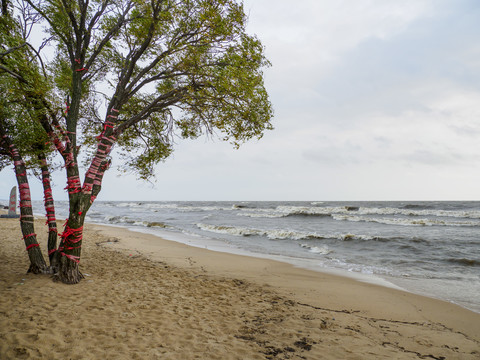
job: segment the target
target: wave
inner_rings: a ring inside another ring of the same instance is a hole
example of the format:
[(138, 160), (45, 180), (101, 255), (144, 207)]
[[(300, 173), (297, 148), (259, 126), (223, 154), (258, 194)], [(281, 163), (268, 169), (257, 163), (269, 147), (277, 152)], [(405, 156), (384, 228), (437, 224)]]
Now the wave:
[(252, 204), (245, 202), (244, 202), (237, 204), (233, 204), (232, 207), (233, 210), (243, 209), (247, 209), (256, 208), (256, 206)]
[(480, 260), (463, 258), (449, 258), (451, 259), (447, 259), (447, 262), (459, 265), (467, 266), (471, 267), (480, 266)]
[(285, 214), (273, 212), (271, 211), (273, 210), (257, 209), (256, 208), (255, 212), (243, 212), (236, 214), (239, 216), (249, 217), (256, 218), (280, 218), (285, 217)]
[(363, 216), (341, 215), (332, 215), (332, 219), (339, 221), (364, 222), (372, 222), (382, 224), (392, 225), (409, 226), (447, 226), (470, 227), (476, 227), (480, 226), (480, 221), (449, 221), (437, 219), (421, 218), (423, 219), (399, 218), (375, 218)]
[(428, 205), (422, 204), (407, 204), (401, 207), (404, 209), (431, 209), (432, 207)]
[(130, 224), (134, 224), (136, 221), (127, 217), (128, 216), (106, 216), (104, 219), (104, 221), (115, 224), (121, 223), (126, 224), (124, 223)]
[(258, 229), (243, 227), (220, 225), (216, 225), (201, 223), (197, 223), (196, 226), (205, 231), (236, 236), (264, 236), (272, 240), (283, 240), (287, 239), (298, 240), (324, 240), (328, 239), (346, 241), (380, 241), (385, 242), (391, 240), (386, 238), (382, 238), (375, 236), (352, 234), (349, 233), (345, 234), (321, 234), (314, 232), (305, 232), (281, 229), (267, 230)]
[(169, 226), (161, 222), (144, 222), (146, 227), (155, 227), (164, 228), (168, 228)]
[(126, 216), (106, 216), (103, 221), (113, 224), (127, 224), (137, 226), (151, 227), (164, 228), (171, 228), (170, 226), (165, 224), (165, 223), (154, 221), (145, 221), (135, 220), (130, 218)]
[(407, 206), (400, 208), (384, 207), (386, 208), (374, 207), (340, 206), (331, 207), (299, 206), (286, 206), (278, 206), (274, 209), (249, 209), (242, 213), (239, 213), (240, 216), (257, 217), (265, 217), (269, 218), (295, 216), (321, 216), (346, 215), (354, 213), (358, 215), (385, 215), (394, 216), (417, 217), (448, 217), (474, 219), (480, 219), (480, 211), (476, 210), (452, 210), (430, 209), (420, 209)]
[(328, 248), (328, 246), (320, 246), (322, 247), (315, 246), (311, 246), (307, 244), (300, 244), (301, 247), (306, 249), (310, 252), (315, 254), (326, 255), (327, 255), (333, 252), (333, 251)]
[(307, 239), (324, 239), (326, 238), (315, 233), (310, 233), (293, 231), (289, 230), (265, 230), (242, 227), (229, 226), (219, 225), (213, 225), (201, 223), (195, 224), (202, 230), (216, 233), (232, 235), (237, 236), (250, 236), (254, 235), (259, 236), (265, 236), (270, 239), (277, 240), (292, 239), (296, 240)]
[(336, 235), (338, 236), (335, 238), (345, 241), (351, 241), (356, 240), (369, 241), (373, 240), (378, 241), (389, 241), (389, 239), (377, 237), (377, 236), (360, 235), (350, 234), (344, 234), (340, 235)]
[[(248, 202), (224, 203), (197, 203), (167, 202), (107, 202), (102, 204), (108, 207), (126, 208), (135, 211), (142, 209), (155, 211), (164, 209), (182, 212), (221, 212), (223, 211), (232, 212), (240, 216), (256, 218), (277, 218), (293, 216), (309, 216), (328, 217), (340, 215), (376, 216), (376, 215), (413, 218), (452, 218), (480, 220), (480, 210), (476, 209), (449, 210), (434, 208), (430, 205), (426, 204), (398, 204), (399, 207), (361, 206), (354, 204), (339, 206), (324, 206), (325, 204), (321, 202), (312, 202), (305, 206), (295, 205), (279, 205), (266, 208), (257, 208), (257, 204)], [(418, 220), (421, 223), (423, 219)]]
[(196, 226), (202, 230), (216, 233), (233, 235), (238, 236), (264, 235), (265, 231), (253, 229), (238, 227), (229, 226), (213, 225), (201, 223), (197, 223)]
[(103, 206), (136, 209), (154, 210), (169, 209), (176, 210), (184, 212), (197, 211), (229, 211), (237, 209), (235, 205), (230, 207), (209, 205), (190, 205), (178, 203), (147, 202), (106, 202), (101, 205)]

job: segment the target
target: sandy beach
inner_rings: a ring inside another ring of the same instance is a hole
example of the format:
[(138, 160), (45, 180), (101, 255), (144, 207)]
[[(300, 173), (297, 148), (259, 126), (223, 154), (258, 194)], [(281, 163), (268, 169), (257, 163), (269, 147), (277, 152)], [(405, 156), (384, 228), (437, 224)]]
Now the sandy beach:
[[(0, 219), (0, 359), (417, 359), (480, 359), (480, 315), (449, 303), (338, 276), (299, 269), (281, 262), (215, 252), (165, 240), (157, 237), (106, 226), (86, 225), (80, 268), (86, 277), (80, 284), (71, 286), (52, 282), (49, 276), (26, 274), (28, 259), (21, 236), (18, 219)], [(36, 229), (42, 249), (46, 249), (46, 229), (39, 219)]]

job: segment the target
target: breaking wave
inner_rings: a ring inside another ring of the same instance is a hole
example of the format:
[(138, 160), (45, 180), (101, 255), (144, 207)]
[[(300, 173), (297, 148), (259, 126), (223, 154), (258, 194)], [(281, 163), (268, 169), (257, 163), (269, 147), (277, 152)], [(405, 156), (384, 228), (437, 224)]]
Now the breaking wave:
[(111, 224), (125, 224), (137, 226), (151, 227), (162, 228), (169, 228), (171, 227), (161, 222), (155, 221), (145, 221), (135, 220), (130, 218), (126, 216), (106, 216), (103, 220)]
[(480, 221), (448, 221), (439, 219), (421, 218), (376, 218), (363, 216), (341, 215), (332, 215), (332, 219), (339, 221), (366, 222), (372, 222), (382, 224), (392, 225), (411, 226), (460, 226), (471, 227), (480, 226)]
[(301, 240), (302, 239), (324, 239), (324, 237), (315, 233), (310, 233), (293, 231), (285, 230), (265, 230), (242, 227), (229, 226), (217, 225), (213, 225), (201, 223), (196, 223), (197, 227), (205, 231), (211, 232), (231, 235), (238, 236), (250, 236), (254, 235), (259, 236), (265, 236), (270, 239), (280, 240), (287, 239)]
[(242, 207), (242, 205), (236, 206), (237, 205), (229, 206), (223, 206), (201, 205), (193, 205), (178, 203), (170, 203), (148, 202), (106, 202), (103, 206), (135, 209), (139, 209), (146, 210), (146, 209), (155, 210), (169, 209), (176, 210), (184, 212), (199, 211), (225, 211), (234, 210)]
[(214, 225), (202, 223), (197, 223), (196, 226), (202, 230), (215, 233), (226, 234), (236, 236), (264, 236), (270, 239), (275, 240), (293, 239), (294, 240), (315, 240), (332, 239), (344, 241), (351, 241), (355, 240), (366, 241), (387, 241), (389, 240), (373, 236), (349, 234), (319, 234), (315, 232), (305, 232), (281, 229), (269, 230), (256, 229), (252, 228), (218, 225)]
[(310, 252), (315, 254), (326, 255), (327, 255), (333, 252), (329, 249), (328, 246), (320, 246), (322, 247), (315, 246), (311, 246), (307, 244), (300, 244), (301, 247), (306, 249)]
[(134, 224), (136, 221), (126, 216), (106, 216), (104, 219), (104, 221), (114, 224)]
[(290, 206), (278, 206), (274, 209), (246, 209), (237, 215), (251, 217), (264, 217), (269, 218), (295, 216), (323, 216), (346, 215), (356, 214), (357, 215), (381, 215), (413, 217), (440, 217), (472, 219), (480, 219), (480, 211), (476, 210), (467, 211), (463, 210), (462, 211), (419, 208), (412, 205), (401, 208), (384, 207), (386, 208), (347, 206), (328, 207)]

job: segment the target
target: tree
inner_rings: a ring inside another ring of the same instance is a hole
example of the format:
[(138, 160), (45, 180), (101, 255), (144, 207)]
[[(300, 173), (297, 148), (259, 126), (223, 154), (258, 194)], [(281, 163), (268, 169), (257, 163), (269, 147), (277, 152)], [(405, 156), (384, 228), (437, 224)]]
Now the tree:
[[(0, 21), (0, 38), (2, 45), (0, 57), (0, 91), (3, 95), (0, 99), (0, 169), (4, 167), (9, 163), (13, 163), (15, 174), (20, 191), (20, 224), (30, 261), (29, 272), (38, 273), (47, 273), (51, 271), (46, 265), (38, 244), (34, 228), (30, 189), (27, 174), (27, 166), (38, 166), (41, 171), (45, 197), (45, 206), (47, 214), (49, 230), (49, 236), (48, 245), (51, 264), (56, 246), (57, 236), (54, 206), (50, 185), (50, 174), (47, 162), (47, 150), (44, 143), (47, 138), (38, 123), (27, 119), (35, 115), (25, 98), (23, 90), (27, 88), (29, 83), (37, 86), (37, 91), (42, 91), (38, 81), (37, 67), (31, 65), (31, 61), (34, 57), (22, 37), (19, 24), (12, 18), (7, 1), (3, 0)], [(16, 83), (21, 83), (23, 87), (18, 87)], [(26, 160), (22, 153), (27, 156)]]
[[(43, 59), (49, 90), (48, 95), (26, 90), (25, 95), (40, 116), (36, 117), (65, 163), (70, 210), (58, 251), (61, 256), (55, 278), (66, 283), (77, 283), (83, 277), (77, 267), (80, 260), (84, 218), (89, 208), (101, 190), (103, 175), (110, 165), (112, 146), (116, 146), (123, 161), (121, 168), (126, 171), (135, 171), (141, 179), (151, 178), (156, 164), (170, 155), (173, 149), (173, 137), (177, 135), (194, 138), (206, 133), (216, 134), (236, 146), (251, 138), (261, 138), (264, 131), (271, 128), (272, 109), (264, 86), (262, 69), (268, 65), (261, 42), (254, 36), (247, 34), (245, 28), (247, 19), (242, 4), (232, 0), (104, 0), (86, 1), (52, 0), (46, 1), (27, 0), (18, 2), (18, 8), (27, 11), (40, 19), (50, 39), (50, 47), (56, 50), (53, 60)], [(79, 155), (85, 159), (86, 169), (84, 179), (80, 180)], [(62, 100), (66, 102), (63, 111), (59, 111)]]

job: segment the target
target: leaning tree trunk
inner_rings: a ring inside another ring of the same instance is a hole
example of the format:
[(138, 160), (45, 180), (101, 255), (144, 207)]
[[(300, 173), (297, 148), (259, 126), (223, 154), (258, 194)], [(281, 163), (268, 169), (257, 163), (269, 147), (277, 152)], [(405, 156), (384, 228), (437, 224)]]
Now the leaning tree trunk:
[(30, 266), (27, 272), (38, 273), (44, 273), (48, 272), (47, 265), (41, 252), (36, 236), (34, 228), (34, 221), (33, 212), (31, 204), (31, 195), (27, 176), (25, 163), (18, 150), (11, 141), (9, 137), (5, 133), (3, 128), (0, 129), (4, 146), (9, 147), (10, 155), (14, 163), (14, 168), (19, 189), (20, 195), (20, 224), (23, 237), (30, 262)]
[(82, 190), (78, 172), (78, 168), (73, 157), (73, 153), (67, 150), (63, 155), (66, 161), (67, 181), (67, 185), (66, 189), (69, 195), (69, 216), (64, 226), (64, 231), (60, 235), (61, 239), (55, 259), (56, 265), (56, 272), (53, 278), (56, 281), (60, 281), (67, 284), (75, 284), (84, 278), (79, 269), (83, 232), (83, 226), (86, 212), (89, 206), (86, 206), (86, 197), (82, 195)]
[[(100, 166), (94, 166), (94, 174), (89, 175), (92, 182), (86, 181), (82, 187), (77, 175), (73, 175), (67, 179), (70, 204), (69, 217), (65, 224), (64, 232), (60, 234), (61, 240), (58, 250), (60, 255), (57, 266), (57, 272), (54, 276), (54, 280), (60, 281), (67, 284), (75, 284), (84, 278), (79, 269), (83, 236), (83, 229), (85, 216), (90, 207), (101, 190), (101, 185), (104, 173), (108, 167), (110, 162), (101, 155), (99, 160), (97, 157), (92, 161)], [(105, 154), (105, 149), (100, 153)]]
[[(82, 210), (78, 210), (79, 205), (80, 185), (78, 166), (76, 162), (76, 150), (71, 138), (75, 136), (74, 129), (64, 130), (58, 121), (54, 113), (50, 113), (52, 125), (45, 113), (40, 119), (40, 122), (44, 128), (56, 149), (64, 159), (67, 176), (67, 185), (66, 189), (69, 195), (70, 212), (69, 217), (65, 223), (63, 233), (59, 234), (61, 239), (58, 249), (54, 252), (54, 246), (49, 247), (49, 253), (53, 254), (52, 261), (55, 265), (53, 280), (62, 282), (68, 284), (77, 284), (83, 277), (79, 269), (83, 230), (84, 215), (82, 215)], [(40, 110), (44, 108), (44, 104), (43, 100), (34, 97), (37, 106)], [(47, 215), (47, 222), (55, 217)], [(46, 199), (51, 194), (49, 191), (46, 195)], [(53, 201), (51, 208), (53, 211)]]
[(69, 217), (66, 222), (63, 233), (60, 234), (61, 240), (58, 250), (59, 255), (56, 260), (56, 272), (52, 278), (56, 281), (60, 281), (67, 284), (75, 284), (84, 278), (79, 269), (83, 231), (84, 216), (80, 210), (75, 214), (71, 207)]
[(65, 164), (67, 175), (67, 190), (69, 194), (69, 217), (65, 225), (64, 231), (61, 235), (61, 241), (58, 251), (60, 255), (57, 273), (54, 275), (54, 279), (69, 284), (74, 284), (79, 282), (83, 277), (78, 267), (80, 260), (84, 221), (87, 212), (101, 190), (101, 186), (104, 174), (110, 164), (110, 160), (107, 159), (113, 145), (116, 141), (116, 137), (113, 134), (113, 126), (117, 117), (116, 115), (119, 111), (115, 109), (111, 109), (104, 126), (104, 131), (98, 136), (97, 150), (90, 166), (86, 172), (83, 187), (80, 180), (78, 169), (72, 147), (62, 147), (58, 142), (55, 144), (65, 160)]
[(37, 156), (40, 162), (42, 174), (42, 180), (44, 192), (44, 203), (46, 214), (48, 229), (48, 241), (47, 245), (48, 249), (48, 254), (51, 267), (55, 267), (55, 255), (57, 243), (57, 225), (56, 221), (54, 203), (51, 186), (50, 179), (50, 172), (48, 168), (45, 154), (42, 153)]

